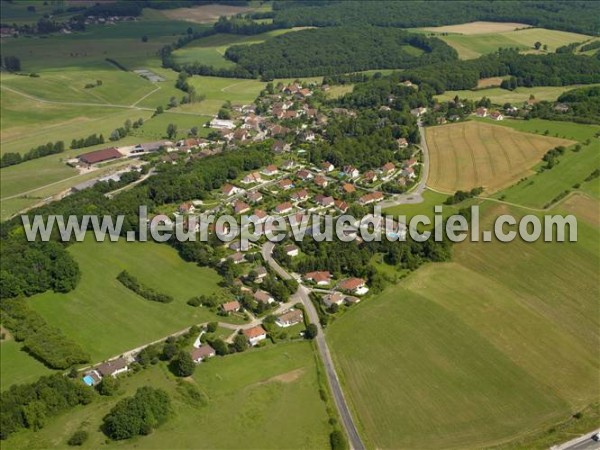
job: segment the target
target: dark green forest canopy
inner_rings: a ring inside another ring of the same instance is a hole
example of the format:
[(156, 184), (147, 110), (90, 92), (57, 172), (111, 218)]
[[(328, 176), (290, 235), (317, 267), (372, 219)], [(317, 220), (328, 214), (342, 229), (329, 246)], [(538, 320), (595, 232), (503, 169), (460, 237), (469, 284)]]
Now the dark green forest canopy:
[(275, 13), (273, 19), (275, 25), (282, 28), (297, 26), (313, 26), (372, 25), (403, 28), (448, 25), (479, 21), (517, 22), (539, 27), (596, 35), (600, 34), (600, 2), (592, 1), (485, 1), (367, 1), (279, 1), (274, 4)]
[(231, 46), (224, 55), (253, 74), (269, 77), (313, 76), (373, 69), (409, 68), (439, 62), (453, 61), (458, 58), (456, 51), (439, 39), (416, 34), (393, 28), (366, 27), (338, 27), (305, 30), (279, 36), (261, 44)]

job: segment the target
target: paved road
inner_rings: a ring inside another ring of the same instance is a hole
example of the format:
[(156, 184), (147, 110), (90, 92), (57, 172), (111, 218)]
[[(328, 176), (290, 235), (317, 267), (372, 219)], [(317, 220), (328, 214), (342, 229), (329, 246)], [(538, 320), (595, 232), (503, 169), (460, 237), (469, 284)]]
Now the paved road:
[(586, 434), (563, 444), (551, 447), (551, 450), (600, 450), (600, 442), (594, 441), (591, 437), (595, 434), (600, 432), (600, 430), (596, 430)]
[(393, 196), (392, 198), (379, 204), (382, 209), (404, 204), (416, 204), (424, 202), (422, 195), (425, 190), (429, 172), (429, 152), (425, 136), (425, 132), (421, 122), (418, 122), (421, 140), (420, 147), (422, 151), (422, 165), (420, 181), (410, 192)]
[[(360, 437), (343, 393), (327, 343), (324, 336), (317, 312), (309, 297), (310, 290), (300, 283), (298, 290), (294, 296), (301, 300), (305, 308), (309, 321), (317, 326), (318, 330), (318, 334), (315, 340), (326, 371), (327, 378), (332, 392), (335, 403), (348, 437), (351, 448), (355, 450), (364, 450), (365, 448)], [(262, 254), (264, 259), (275, 272), (284, 279), (293, 279), (293, 277), (288, 273), (273, 259), (272, 254), (274, 244), (268, 241), (262, 248)]]

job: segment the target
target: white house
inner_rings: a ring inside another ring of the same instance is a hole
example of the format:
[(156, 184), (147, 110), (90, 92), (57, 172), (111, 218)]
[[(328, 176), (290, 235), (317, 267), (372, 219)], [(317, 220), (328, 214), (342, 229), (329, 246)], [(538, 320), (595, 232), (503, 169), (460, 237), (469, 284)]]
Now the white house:
[(253, 327), (242, 331), (243, 334), (247, 339), (250, 345), (254, 346), (267, 337), (267, 333), (262, 326), (258, 325), (258, 326)]
[(280, 315), (276, 320), (276, 324), (280, 327), (286, 328), (302, 322), (303, 318), (303, 314), (301, 310), (297, 309), (292, 309)]
[(210, 345), (206, 344), (196, 348), (195, 348), (190, 352), (190, 356), (191, 356), (194, 363), (198, 364), (208, 358), (213, 357), (217, 354), (215, 351)]

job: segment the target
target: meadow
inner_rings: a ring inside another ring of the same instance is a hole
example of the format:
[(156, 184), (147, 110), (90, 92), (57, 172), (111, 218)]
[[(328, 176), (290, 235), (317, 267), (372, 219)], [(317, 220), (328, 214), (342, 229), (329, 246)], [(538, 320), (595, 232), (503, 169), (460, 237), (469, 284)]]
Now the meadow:
[[(216, 315), (203, 308), (192, 308), (185, 303), (192, 296), (222, 292), (218, 285), (220, 278), (212, 269), (198, 267), (194, 264), (184, 262), (173, 248), (163, 244), (118, 241), (97, 243), (89, 235), (84, 242), (73, 244), (69, 249), (80, 268), (82, 277), (76, 289), (66, 294), (48, 292), (31, 297), (27, 302), (50, 323), (56, 326), (91, 354), (93, 362), (99, 361), (161, 338), (191, 325), (217, 319)], [(126, 270), (146, 285), (160, 292), (173, 296), (175, 301), (165, 304), (148, 301), (138, 296), (123, 286), (115, 277), (122, 271)]]
[[(369, 446), (380, 448), (478, 448), (502, 444), (532, 432), (542, 432), (598, 399), (597, 373), (600, 367), (595, 356), (600, 341), (596, 299), (600, 294), (595, 278), (600, 261), (594, 245), (599, 239), (598, 229), (580, 221), (579, 242), (561, 245), (541, 243), (465, 243), (455, 246), (453, 262), (427, 265), (370, 301), (363, 302), (348, 312), (327, 330), (328, 339), (347, 394)], [(504, 213), (522, 214), (519, 210), (487, 204), (483, 210), (486, 220)]]
[[(197, 367), (193, 376), (182, 381), (193, 385), (206, 396), (206, 405), (198, 405), (191, 402), (174, 377), (162, 363), (122, 380), (122, 394), (117, 397), (100, 397), (90, 405), (79, 407), (61, 416), (36, 433), (24, 432), (11, 437), (6, 443), (13, 449), (71, 448), (65, 443), (76, 429), (82, 427), (90, 432), (90, 437), (84, 448), (142, 448), (146, 449), (225, 448), (237, 448), (242, 441), (245, 447), (266, 449), (295, 448), (328, 449), (330, 427), (324, 401), (320, 400), (316, 364), (311, 345), (305, 341), (266, 347), (224, 357), (217, 357)], [(119, 442), (110, 442), (98, 429), (103, 417), (118, 400), (134, 393), (137, 388), (146, 385), (164, 389), (170, 394), (173, 405), (173, 414), (168, 422), (147, 436)]]
[(173, 52), (175, 61), (182, 64), (191, 63), (197, 63), (215, 67), (216, 68), (230, 68), (236, 65), (224, 57), (227, 48), (233, 45), (248, 45), (261, 43), (273, 37), (294, 31), (305, 29), (303, 26), (296, 28), (275, 30), (251, 36), (223, 34), (217, 34), (196, 40), (184, 47)]
[(530, 176), (525, 180), (513, 185), (501, 192), (496, 193), (493, 197), (502, 199), (506, 201), (536, 208), (541, 208), (566, 190), (580, 190), (595, 198), (600, 199), (599, 178), (588, 182), (584, 181), (596, 168), (600, 167), (600, 154), (598, 150), (598, 138), (594, 136), (600, 133), (600, 126), (579, 124), (568, 122), (551, 121), (539, 119), (533, 119), (528, 121), (504, 120), (500, 125), (524, 132), (543, 134), (547, 132), (549, 136), (559, 137), (580, 142), (581, 148), (580, 152), (567, 151), (560, 159), (558, 164), (552, 169)]
[(540, 28), (529, 28), (511, 31), (492, 32), (486, 33), (462, 34), (458, 31), (454, 33), (448, 29), (453, 27), (442, 27), (439, 31), (434, 27), (426, 30), (436, 35), (458, 51), (460, 59), (475, 59), (482, 55), (492, 53), (501, 48), (517, 48), (522, 51), (535, 52), (534, 45), (537, 41), (547, 46), (547, 52), (553, 52), (559, 47), (576, 42), (583, 42), (589, 40), (591, 36), (580, 34)]
[(458, 190), (469, 190), (475, 187), (483, 187), (488, 194), (507, 186), (531, 173), (531, 168), (540, 162), (540, 158), (550, 149), (558, 145), (569, 146), (575, 142), (569, 140), (519, 132), (483, 122), (469, 121), (465, 122), (428, 128), (426, 134), (430, 155), (430, 170), (427, 184), (433, 189), (448, 193), (453, 193)]
[(16, 382), (23, 383), (35, 382), (40, 376), (47, 375), (54, 372), (22, 350), (22, 345), (16, 342), (11, 338), (2, 341), (0, 344), (0, 353), (2, 357), (2, 364), (0, 364), (0, 390), (6, 389), (12, 384)]
[[(466, 99), (475, 101), (479, 100), (483, 97), (489, 98), (493, 104), (502, 105), (509, 103), (520, 107), (524, 103), (533, 95), (537, 101), (554, 101), (562, 94), (567, 91), (581, 87), (583, 85), (571, 85), (567, 86), (545, 86), (526, 88), (528, 87), (519, 87), (512, 91), (495, 87), (482, 89), (470, 90), (447, 91), (434, 97), (439, 101), (449, 101), (454, 99), (457, 95), (462, 99)], [(586, 87), (591, 86), (595, 85), (586, 85)]]

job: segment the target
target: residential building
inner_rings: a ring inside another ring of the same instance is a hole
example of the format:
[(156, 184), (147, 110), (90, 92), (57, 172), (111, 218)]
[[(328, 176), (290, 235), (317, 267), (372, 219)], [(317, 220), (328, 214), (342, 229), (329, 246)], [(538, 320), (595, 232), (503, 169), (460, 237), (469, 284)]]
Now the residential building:
[(277, 325), (284, 328), (292, 326), (302, 322), (303, 320), (303, 315), (302, 310), (298, 309), (292, 309), (277, 317), (276, 322)]
[(221, 309), (224, 313), (228, 314), (239, 311), (241, 307), (240, 303), (237, 301), (229, 301), (231, 302), (226, 302), (222, 304), (221, 305)]
[(240, 200), (236, 200), (234, 204), (234, 213), (237, 214), (243, 214), (249, 211), (250, 211), (250, 206), (244, 202)]
[(358, 278), (348, 278), (340, 282), (338, 286), (341, 290), (351, 292), (357, 295), (363, 295), (368, 292), (368, 288), (364, 279)]
[(257, 301), (265, 304), (269, 304), (274, 303), (275, 299), (267, 292), (259, 289), (253, 294), (253, 298)]
[(304, 275), (304, 280), (313, 282), (318, 285), (327, 285), (331, 282), (332, 274), (328, 271), (312, 271), (314, 272), (309, 272)]
[(198, 364), (207, 358), (214, 357), (216, 354), (215, 350), (208, 344), (205, 344), (197, 348), (195, 348), (189, 353), (194, 363)]
[(114, 360), (105, 362), (95, 367), (95, 369), (102, 377), (109, 376), (115, 377), (120, 374), (128, 371), (128, 362), (125, 358), (121, 357)]
[(291, 212), (292, 211), (293, 205), (289, 202), (285, 202), (280, 204), (275, 207), (275, 212), (278, 214), (287, 214)]
[(285, 253), (289, 256), (292, 257), (298, 256), (299, 254), (299, 249), (296, 245), (290, 244), (291, 245), (286, 245), (284, 248)]
[(255, 346), (262, 340), (266, 339), (267, 333), (262, 326), (258, 325), (258, 326), (243, 330), (242, 333), (247, 339), (250, 345)]

